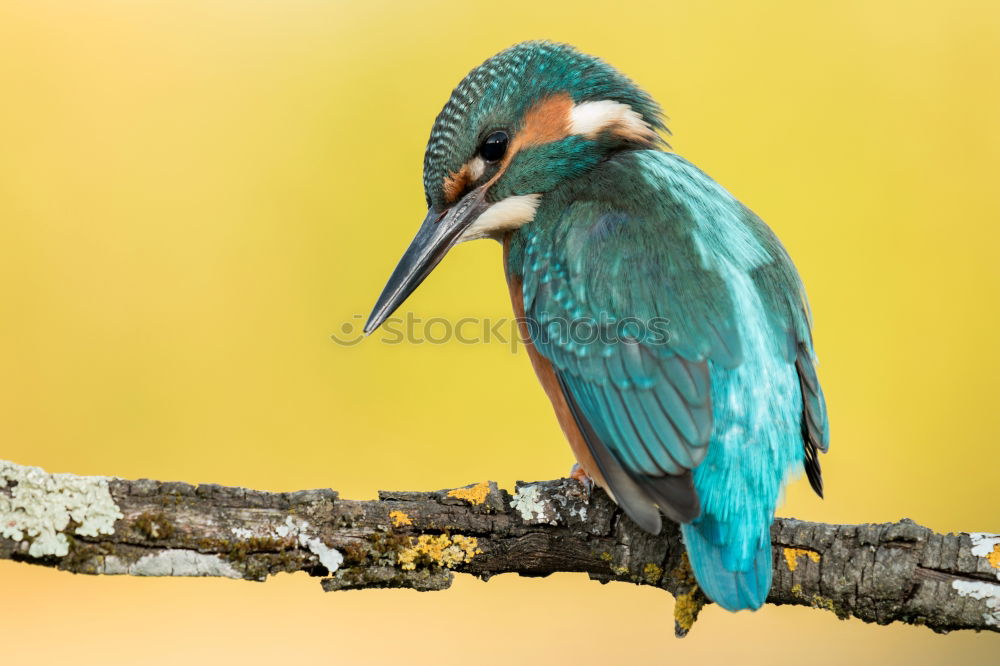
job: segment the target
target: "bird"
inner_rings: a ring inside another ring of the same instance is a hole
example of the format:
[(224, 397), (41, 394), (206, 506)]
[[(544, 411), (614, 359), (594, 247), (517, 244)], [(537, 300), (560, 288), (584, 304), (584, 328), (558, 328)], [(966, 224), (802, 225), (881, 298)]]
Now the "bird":
[(476, 67), (458, 84), (434, 122), (423, 160), (423, 183), (428, 212), (377, 301), (363, 331), (370, 335), (406, 300), (457, 243), (490, 238), (502, 243), (505, 278), (531, 362), (576, 458), (576, 478), (598, 484), (642, 530), (659, 535), (666, 518), (679, 524), (690, 567), (705, 596), (729, 611), (760, 608), (773, 580), (770, 527), (785, 485), (804, 470), (814, 491), (824, 495), (818, 454), (829, 449), (829, 423), (813, 345), (811, 312), (799, 274), (778, 238), (758, 216), (697, 167), (670, 149), (662, 109), (648, 93), (605, 61), (561, 42), (531, 41), (512, 45)]

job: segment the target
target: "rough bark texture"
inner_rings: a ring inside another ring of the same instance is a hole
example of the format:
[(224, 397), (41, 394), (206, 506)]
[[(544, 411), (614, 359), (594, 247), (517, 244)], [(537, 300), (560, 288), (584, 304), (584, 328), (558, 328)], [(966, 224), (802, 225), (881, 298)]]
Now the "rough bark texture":
[[(621, 581), (664, 588), (676, 597), (677, 634), (687, 633), (705, 602), (691, 575), (676, 526), (668, 522), (661, 536), (641, 532), (601, 491), (587, 492), (578, 482), (566, 479), (517, 485), (513, 495), (489, 482), (439, 492), (383, 492), (373, 501), (343, 500), (331, 489), (276, 493), (209, 485), (47, 474), (37, 469), (0, 462), (0, 557), (87, 574), (222, 576), (261, 581), (278, 572), (304, 571), (321, 579), (327, 591), (386, 587), (439, 590), (449, 587), (454, 571), (486, 578), (502, 573), (541, 577), (556, 572), (585, 572), (600, 582)], [(961, 629), (1000, 631), (1000, 537), (983, 533), (937, 534), (909, 520), (886, 524), (832, 525), (780, 518), (772, 525), (774, 582), (767, 602), (825, 608), (841, 618), (856, 617), (868, 622), (920, 624), (939, 632)]]

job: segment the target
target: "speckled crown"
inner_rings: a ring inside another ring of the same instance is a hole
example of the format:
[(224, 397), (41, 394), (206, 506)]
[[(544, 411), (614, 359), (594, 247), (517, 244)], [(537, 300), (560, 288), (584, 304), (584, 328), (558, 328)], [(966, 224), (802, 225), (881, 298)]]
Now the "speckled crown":
[(539, 41), (531, 41), (515, 45), (490, 58), (470, 72), (456, 87), (433, 125), (424, 160), (424, 188), (429, 204), (440, 204), (443, 200), (441, 185), (445, 176), (457, 170), (473, 153), (484, 134), (495, 129), (511, 126), (531, 104), (548, 95), (563, 91), (568, 92), (574, 101), (614, 100), (631, 106), (653, 128), (665, 130), (659, 105), (629, 79), (600, 59), (580, 52), (570, 45)]

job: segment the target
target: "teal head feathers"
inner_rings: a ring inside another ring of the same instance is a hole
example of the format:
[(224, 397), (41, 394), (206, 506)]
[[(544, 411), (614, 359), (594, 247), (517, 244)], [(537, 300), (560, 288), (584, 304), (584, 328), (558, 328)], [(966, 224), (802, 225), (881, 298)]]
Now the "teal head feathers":
[[(504, 166), (504, 174), (495, 182), (494, 201), (505, 194), (526, 194), (525, 187), (548, 187), (557, 178), (571, 177), (590, 166), (606, 152), (630, 145), (656, 143), (656, 129), (663, 129), (660, 107), (629, 79), (598, 58), (586, 55), (567, 45), (542, 42), (527, 42), (507, 49), (471, 71), (455, 89), (433, 125), (424, 160), (424, 185), (429, 205), (443, 208), (468, 189), (491, 179)], [(501, 156), (501, 152), (486, 140), (500, 132), (507, 136), (510, 159), (502, 165), (502, 158), (477, 162), (477, 158)]]

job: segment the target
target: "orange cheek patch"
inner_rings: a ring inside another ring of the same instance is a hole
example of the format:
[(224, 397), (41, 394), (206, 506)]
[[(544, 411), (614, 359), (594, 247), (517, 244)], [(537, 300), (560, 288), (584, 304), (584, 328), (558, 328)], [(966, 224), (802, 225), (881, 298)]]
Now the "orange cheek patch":
[(443, 186), (446, 202), (450, 204), (455, 202), (468, 185), (470, 180), (470, 170), (468, 164), (464, 164), (458, 172), (450, 174), (444, 179)]
[[(527, 111), (522, 120), (522, 127), (513, 140), (497, 172), (484, 187), (490, 187), (501, 177), (514, 156), (522, 148), (539, 145), (562, 139), (570, 135), (570, 115), (574, 104), (569, 94), (564, 92), (544, 98)], [(454, 203), (474, 179), (469, 163), (465, 163), (458, 171), (445, 176), (443, 183), (443, 190), (447, 204)]]
[(503, 176), (515, 155), (523, 148), (543, 144), (562, 139), (570, 135), (570, 114), (574, 103), (568, 93), (563, 92), (544, 98), (524, 113), (521, 129), (513, 139), (497, 173), (491, 178), (485, 187), (490, 187)]
[(559, 93), (543, 99), (525, 113), (522, 123), (522, 128), (515, 137), (509, 155), (511, 156), (524, 147), (544, 144), (567, 137), (570, 133), (570, 114), (573, 107), (573, 101), (568, 93)]

